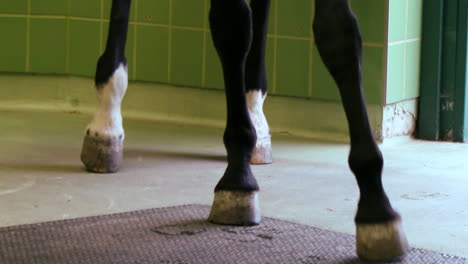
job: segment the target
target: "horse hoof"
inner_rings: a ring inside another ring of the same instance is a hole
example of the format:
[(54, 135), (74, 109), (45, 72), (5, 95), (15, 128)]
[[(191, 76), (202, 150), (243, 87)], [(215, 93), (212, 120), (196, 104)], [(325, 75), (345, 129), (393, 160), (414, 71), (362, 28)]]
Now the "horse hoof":
[(97, 136), (91, 136), (89, 133), (85, 136), (82, 148), (81, 156), (81, 160), (85, 166), (88, 171), (102, 173), (112, 173), (118, 171), (122, 163), (123, 153), (123, 136), (115, 138), (105, 138)]
[(266, 164), (270, 164), (273, 162), (272, 155), (272, 149), (271, 144), (266, 144), (268, 145), (262, 145), (256, 146), (253, 150), (251, 160), (251, 164), (257, 164), (255, 165)]
[(402, 228), (401, 222), (400, 218), (389, 222), (376, 224), (356, 224), (356, 247), (358, 256), (362, 259), (368, 261), (380, 262), (389, 261), (394, 261), (402, 259), (406, 255), (409, 250), (408, 242)]
[(227, 191), (224, 190), (220, 191), (216, 191), (213, 203), (209, 217), (209, 221), (217, 224), (247, 226), (259, 224), (261, 219), (259, 206), (258, 191), (251, 191), (247, 192), (241, 191)]

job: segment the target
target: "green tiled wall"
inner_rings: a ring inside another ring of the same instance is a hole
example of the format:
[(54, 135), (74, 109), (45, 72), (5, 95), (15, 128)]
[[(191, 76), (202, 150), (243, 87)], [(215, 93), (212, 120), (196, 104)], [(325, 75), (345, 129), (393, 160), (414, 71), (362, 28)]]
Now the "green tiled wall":
[[(68, 74), (93, 77), (96, 60), (105, 47), (111, 0), (1, 0), (0, 5), (0, 34), (4, 40), (0, 44), (0, 71)], [(133, 0), (126, 51), (129, 64), (129, 76), (131, 80), (168, 83), (178, 85), (218, 89), (224, 88), (219, 61), (211, 42), (207, 18), (210, 0)], [(338, 91), (322, 63), (315, 47), (311, 27), (314, 11), (314, 3), (310, 0), (272, 0), (266, 60), (270, 94), (339, 101)], [(387, 0), (351, 0), (352, 6), (358, 16), (364, 40), (364, 88), (368, 103), (384, 104), (386, 53)], [(395, 67), (396, 63), (407, 65), (405, 73), (418, 71), (414, 62), (419, 45), (413, 41), (421, 35), (416, 21), (405, 16), (406, 21), (395, 19), (389, 22), (394, 29), (399, 22), (406, 25), (404, 34), (396, 29), (390, 33), (389, 62), (393, 63), (389, 69), (391, 85), (403, 87), (403, 91), (393, 93), (393, 88), (388, 90), (387, 98), (398, 100), (407, 96), (415, 96), (415, 79), (401, 76), (400, 67)], [(390, 14), (400, 13), (401, 7), (412, 13), (420, 12), (420, 0), (390, 0)], [(392, 58), (393, 54), (400, 52), (403, 46), (404, 58)]]
[(389, 18), (388, 41), (388, 59), (387, 78), (386, 103), (388, 104), (419, 97), (420, 52), (421, 40), (422, 6), (424, 0), (389, 0)]

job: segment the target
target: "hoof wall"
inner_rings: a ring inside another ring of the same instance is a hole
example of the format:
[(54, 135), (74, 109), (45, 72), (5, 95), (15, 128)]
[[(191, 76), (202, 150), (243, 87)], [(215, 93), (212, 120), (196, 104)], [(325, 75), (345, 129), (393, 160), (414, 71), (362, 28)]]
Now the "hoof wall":
[(81, 155), (81, 160), (87, 169), (89, 171), (101, 173), (112, 173), (118, 171), (120, 167), (122, 162), (123, 152), (123, 139), (115, 138), (117, 139), (94, 137), (89, 135), (85, 135)]
[(272, 153), (272, 149), (271, 144), (267, 144), (269, 145), (257, 146), (253, 149), (251, 160), (251, 164), (258, 164), (256, 165), (265, 164), (270, 164), (273, 162)]
[(214, 200), (209, 217), (209, 221), (217, 224), (247, 226), (259, 224), (261, 219), (259, 206), (258, 195), (257, 191), (252, 192), (234, 191), (216, 191)]
[(401, 220), (398, 219), (390, 222), (377, 224), (356, 224), (356, 243), (357, 253), (360, 258), (364, 260), (377, 262), (390, 261), (394, 261), (402, 259), (406, 255), (409, 250), (409, 246), (401, 225)]

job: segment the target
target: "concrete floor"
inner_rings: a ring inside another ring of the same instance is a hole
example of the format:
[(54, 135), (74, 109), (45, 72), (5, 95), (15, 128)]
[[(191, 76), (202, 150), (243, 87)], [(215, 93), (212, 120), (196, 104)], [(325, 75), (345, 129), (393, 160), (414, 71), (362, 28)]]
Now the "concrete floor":
[[(79, 159), (83, 131), (91, 117), (74, 113), (0, 112), (0, 226), (6, 226), (158, 207), (195, 203), (210, 204), (213, 197), (213, 189), (226, 167), (225, 152), (222, 142), (222, 130), (218, 129), (132, 120), (125, 120), (126, 145), (123, 169), (115, 174), (94, 174), (85, 172)], [(394, 140), (381, 146), (387, 162), (384, 173), (384, 183), (394, 206), (402, 213), (406, 232), (412, 246), (468, 257), (468, 144), (438, 143), (409, 140)], [(353, 220), (358, 194), (354, 179), (347, 166), (348, 145), (319, 142), (282, 135), (273, 135), (275, 164), (265, 166), (254, 166), (253, 170), (261, 186), (261, 203), (263, 215), (297, 222), (322, 228), (354, 234)]]

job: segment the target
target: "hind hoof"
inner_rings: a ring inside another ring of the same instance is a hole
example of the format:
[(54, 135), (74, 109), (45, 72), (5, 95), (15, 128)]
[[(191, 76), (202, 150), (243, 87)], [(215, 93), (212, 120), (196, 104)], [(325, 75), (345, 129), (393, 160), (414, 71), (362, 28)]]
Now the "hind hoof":
[(259, 206), (258, 191), (245, 192), (243, 191), (216, 191), (213, 203), (209, 217), (209, 221), (218, 224), (230, 225), (247, 226), (259, 224), (261, 219)]
[(123, 136), (116, 138), (104, 138), (97, 136), (93, 136), (86, 134), (84, 140), (81, 155), (81, 160), (85, 166), (88, 171), (96, 172), (101, 173), (111, 173), (116, 172), (119, 170), (122, 163), (123, 155)]
[(253, 150), (251, 160), (251, 164), (257, 164), (255, 165), (266, 164), (270, 164), (273, 162), (272, 153), (272, 149), (271, 144), (266, 144), (268, 145), (264, 145), (256, 146)]
[(363, 260), (379, 262), (400, 260), (406, 255), (409, 250), (408, 242), (402, 228), (401, 222), (400, 218), (389, 222), (376, 224), (356, 224), (356, 247), (358, 256)]

